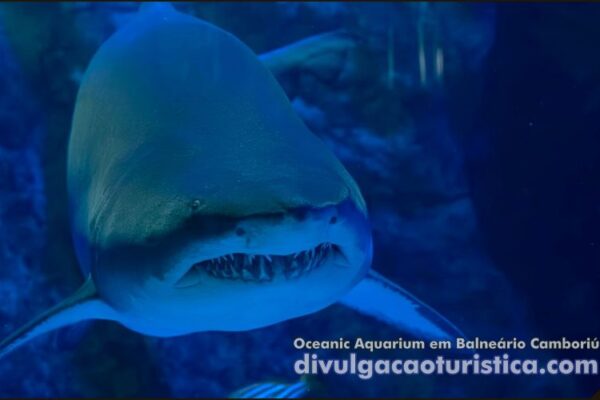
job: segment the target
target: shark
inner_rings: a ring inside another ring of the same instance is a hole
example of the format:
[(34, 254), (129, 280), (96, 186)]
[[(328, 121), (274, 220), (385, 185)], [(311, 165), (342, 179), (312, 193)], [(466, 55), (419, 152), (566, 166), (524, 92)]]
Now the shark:
[(83, 77), (76, 100), (69, 142), (67, 171), (70, 224), (74, 246), (84, 282), (74, 294), (44, 312), (0, 342), (0, 357), (41, 334), (81, 321), (95, 319), (114, 321), (144, 335), (170, 337), (205, 331), (248, 331), (317, 312), (337, 303), (416, 335), (439, 338), (462, 336), (462, 332), (440, 314), (371, 268), (373, 244), (367, 207), (357, 183), (324, 142), (308, 129), (296, 113), (275, 75), (297, 68), (319, 68), (338, 64), (353, 43), (352, 37), (338, 32), (320, 35), (259, 56), (233, 35), (209, 23), (179, 12), (167, 3), (145, 4), (133, 19), (109, 38), (94, 55)]

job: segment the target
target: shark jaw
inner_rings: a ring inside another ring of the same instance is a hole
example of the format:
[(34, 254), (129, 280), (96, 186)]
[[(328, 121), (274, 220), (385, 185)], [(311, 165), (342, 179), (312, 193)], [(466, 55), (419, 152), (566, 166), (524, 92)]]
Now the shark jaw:
[(310, 273), (310, 271), (332, 263), (341, 265), (347, 262), (339, 246), (328, 242), (323, 242), (314, 247), (286, 255), (237, 253), (231, 253), (199, 262), (193, 265), (187, 273), (177, 282), (177, 286), (182, 288), (200, 284), (207, 276), (218, 279), (237, 280), (256, 283), (266, 283), (282, 279), (297, 279)]
[(173, 336), (200, 331), (238, 331), (258, 328), (315, 312), (332, 304), (349, 291), (367, 272), (371, 259), (371, 235), (366, 216), (349, 199), (337, 205), (313, 209), (294, 210), (277, 216), (252, 216), (238, 220), (226, 231), (194, 242), (169, 257), (173, 266), (163, 277), (151, 275), (129, 292), (128, 301), (117, 306), (121, 311), (123, 324), (135, 330), (157, 336)]

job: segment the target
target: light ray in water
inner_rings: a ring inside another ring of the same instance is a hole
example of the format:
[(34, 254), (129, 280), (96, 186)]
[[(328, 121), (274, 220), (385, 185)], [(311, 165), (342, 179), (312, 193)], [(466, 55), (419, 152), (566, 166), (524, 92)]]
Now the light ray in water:
[(387, 44), (388, 42), (387, 57), (387, 83), (388, 89), (393, 89), (394, 84), (395, 72), (395, 61), (394, 56), (395, 58), (394, 43), (394, 27), (390, 24), (388, 28), (388, 37)]
[(440, 46), (436, 48), (436, 76), (438, 81), (440, 82), (443, 80), (444, 66), (444, 55), (443, 50), (441, 46)]
[(421, 3), (419, 9), (419, 15), (417, 23), (417, 29), (418, 51), (419, 73), (421, 85), (424, 86), (427, 84), (427, 70), (425, 48), (425, 34), (424, 29), (425, 19), (424, 15), (426, 11), (427, 4)]

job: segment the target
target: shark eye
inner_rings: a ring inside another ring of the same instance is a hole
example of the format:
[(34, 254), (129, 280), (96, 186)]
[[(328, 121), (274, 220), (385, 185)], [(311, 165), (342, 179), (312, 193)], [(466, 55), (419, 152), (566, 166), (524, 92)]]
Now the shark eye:
[(335, 224), (337, 222), (337, 218), (336, 216), (332, 216), (330, 219), (329, 223), (331, 224)]
[(190, 206), (192, 209), (193, 210), (198, 210), (200, 207), (202, 205), (200, 200), (199, 199), (195, 199), (191, 202)]
[(236, 235), (239, 236), (243, 236), (246, 232), (243, 228), (239, 227), (235, 230)]

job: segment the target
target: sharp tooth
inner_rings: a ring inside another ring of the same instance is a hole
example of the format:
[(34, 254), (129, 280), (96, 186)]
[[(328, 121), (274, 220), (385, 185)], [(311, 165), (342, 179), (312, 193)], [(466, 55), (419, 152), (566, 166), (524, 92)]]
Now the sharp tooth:
[(303, 266), (305, 266), (309, 264), (313, 258), (313, 257), (310, 251), (307, 251), (303, 260), (304, 261)]
[(265, 268), (267, 276), (268, 274), (269, 279), (272, 279), (274, 276), (273, 264), (267, 263), (265, 263)]
[(241, 274), (241, 268), (242, 268), (239, 263), (237, 263), (237, 262), (233, 264), (233, 272), (235, 278)]
[(293, 270), (290, 274), (290, 278), (296, 278), (300, 276), (301, 272), (301, 270), (300, 269), (297, 269)]
[(272, 262), (272, 260), (270, 256), (269, 255), (265, 255), (265, 257), (268, 262)]
[(248, 268), (251, 273), (255, 279), (258, 279), (260, 276), (260, 263), (259, 258), (254, 258), (253, 263), (252, 261)]
[(259, 270), (260, 268), (259, 275), (259, 280), (263, 281), (268, 280), (269, 280), (269, 277), (267, 272), (266, 269), (265, 261), (263, 257), (260, 257), (259, 262)]
[(251, 254), (249, 256), (248, 254), (249, 262), (251, 263), (253, 262), (254, 256), (255, 255)]
[(248, 281), (253, 280), (252, 274), (247, 269), (243, 269), (242, 272), (242, 277), (244, 281)]

